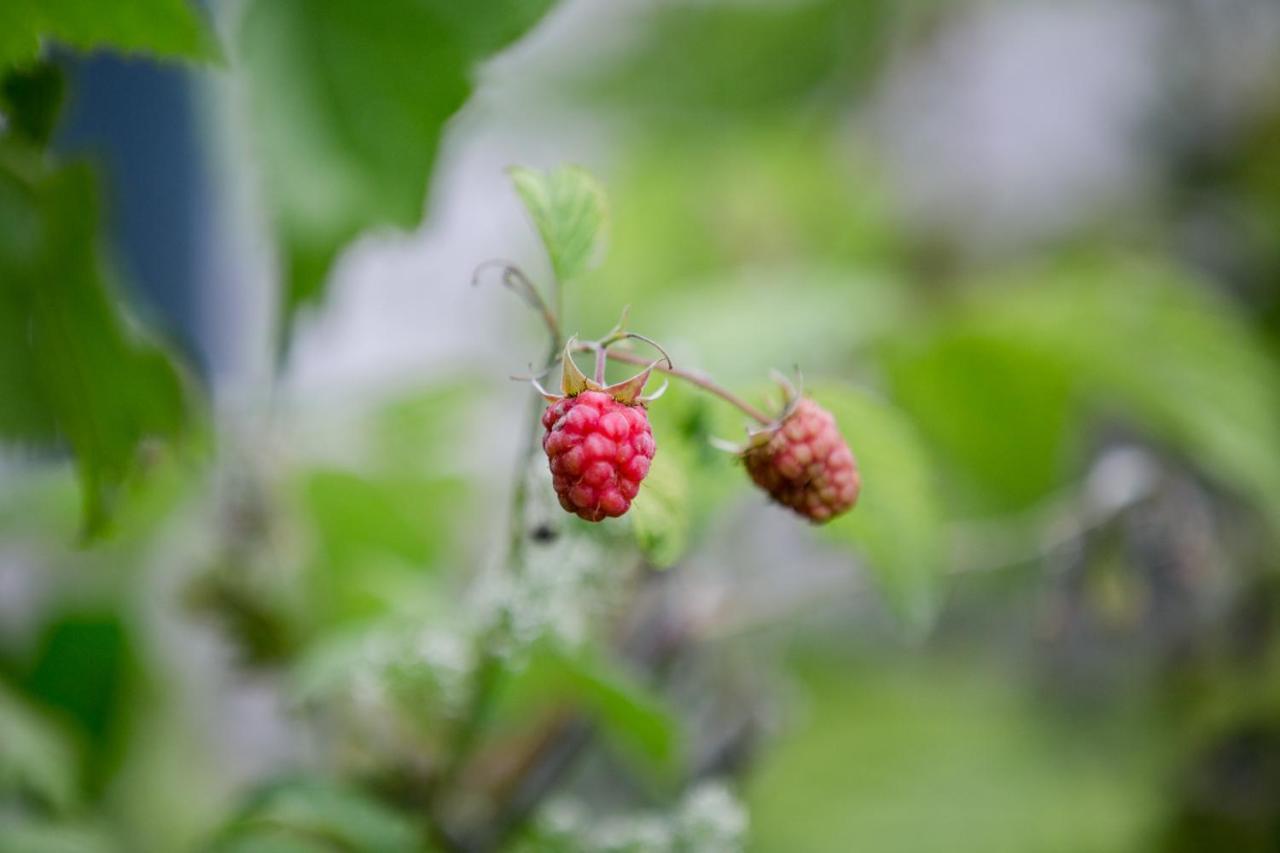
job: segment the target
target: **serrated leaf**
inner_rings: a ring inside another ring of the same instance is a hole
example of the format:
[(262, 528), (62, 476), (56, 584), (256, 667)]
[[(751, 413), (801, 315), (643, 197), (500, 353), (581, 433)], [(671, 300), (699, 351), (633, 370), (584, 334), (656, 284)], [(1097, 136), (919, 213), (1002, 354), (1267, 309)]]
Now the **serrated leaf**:
[(573, 281), (590, 268), (602, 251), (607, 219), (606, 195), (600, 184), (585, 170), (572, 166), (564, 166), (550, 173), (522, 167), (512, 167), (510, 173), (513, 183), (537, 229), (547, 252), (554, 272), (560, 282), (566, 283)]
[(684, 554), (688, 546), (691, 525), (690, 486), (686, 473), (695, 463), (685, 442), (678, 436), (668, 436), (655, 454), (648, 474), (631, 507), (630, 514), (637, 543), (652, 565), (659, 568), (667, 568), (675, 564)]
[(78, 756), (63, 731), (7, 687), (0, 683), (0, 794), (20, 791), (33, 795), (54, 811), (63, 812), (70, 810), (79, 796), (79, 779)]
[(514, 0), (485, 4), (484, 14), (461, 14), (457, 3), (443, 1), (392, 0), (360, 5), (340, 0), (257, 0), (247, 8), (240, 31), (240, 49), (248, 79), (262, 172), (285, 266), (282, 321), (287, 332), (296, 309), (321, 297), (330, 266), (342, 248), (361, 232), (374, 227), (412, 228), (422, 220), (428, 184), (445, 124), (470, 96), (474, 66), (534, 24), (551, 5), (551, 0)]
[(910, 630), (918, 632), (929, 628), (938, 606), (944, 554), (942, 535), (943, 518), (931, 462), (913, 424), (901, 412), (851, 386), (828, 383), (809, 388), (812, 398), (831, 411), (857, 459), (863, 487), (855, 509), (820, 528), (836, 541), (856, 547), (865, 557), (887, 602)]
[(81, 0), (6, 0), (0, 7), (0, 73), (10, 67), (23, 65), (38, 59), (43, 44), (51, 40), (82, 50), (108, 48), (128, 53), (145, 53), (159, 57), (213, 58), (218, 55), (216, 43), (191, 3), (186, 0), (116, 0), (110, 3), (94, 3)]
[(50, 170), (18, 146), (0, 147), (0, 438), (24, 445), (46, 447), (65, 442), (73, 452), (82, 487), (86, 535), (100, 534), (112, 517), (122, 486), (139, 468), (141, 451), (148, 440), (175, 441), (188, 425), (190, 401), (175, 365), (164, 349), (142, 338), (122, 313), (105, 280), (99, 246), (96, 191), (92, 175), (84, 165)]

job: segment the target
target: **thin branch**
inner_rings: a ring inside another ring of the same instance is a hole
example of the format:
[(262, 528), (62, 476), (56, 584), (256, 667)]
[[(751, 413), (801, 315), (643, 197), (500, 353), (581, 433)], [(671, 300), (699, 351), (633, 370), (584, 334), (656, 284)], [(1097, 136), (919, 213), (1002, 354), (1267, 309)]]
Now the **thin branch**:
[[(503, 672), (502, 660), (495, 648), (498, 629), (496, 624), (489, 627), (477, 640), (479, 658), (472, 673), (466, 709), (460, 725), (454, 734), (446, 764), (430, 786), (430, 798), (450, 789), (472, 752), (491, 709)], [(505, 563), (511, 574), (516, 575), (522, 573), (527, 539), (525, 526), (528, 497), (528, 471), (538, 448), (537, 436), (543, 402), (539, 395), (530, 393), (521, 446), (515, 463), (513, 493), (509, 512), (508, 546)], [(514, 290), (508, 276), (516, 277), (542, 315), (549, 333), (549, 345), (544, 362), (544, 372), (555, 365), (562, 347), (559, 324), (531, 282), (513, 264), (504, 266), (503, 284)], [(554, 290), (559, 302), (558, 283)]]
[(607, 359), (607, 351), (604, 345), (595, 346), (594, 381), (601, 386), (605, 383), (605, 379)]
[[(720, 398), (763, 425), (771, 425), (775, 420), (733, 393), (719, 385), (707, 376), (703, 374), (674, 367), (668, 359), (667, 366), (655, 365), (653, 369), (668, 375), (685, 381)], [(652, 363), (642, 356), (632, 353), (611, 350), (607, 350), (607, 358), (620, 362), (647, 367)], [(580, 344), (579, 349), (583, 351), (589, 351), (594, 348), (589, 344)]]
[[(480, 284), (484, 271), (496, 267), (501, 269), (500, 284), (515, 293), (539, 313), (552, 339), (556, 341), (560, 340), (561, 335), (557, 309), (550, 307), (537, 288), (518, 266), (511, 262), (500, 259), (494, 259), (483, 263), (477, 267), (472, 279), (472, 286)], [(554, 300), (558, 307), (560, 301), (558, 285), (554, 290)]]

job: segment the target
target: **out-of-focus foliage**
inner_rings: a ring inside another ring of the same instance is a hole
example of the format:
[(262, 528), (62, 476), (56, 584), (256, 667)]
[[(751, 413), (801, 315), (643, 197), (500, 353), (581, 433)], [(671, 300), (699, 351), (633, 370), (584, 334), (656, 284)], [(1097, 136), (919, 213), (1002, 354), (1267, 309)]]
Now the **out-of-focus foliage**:
[(645, 686), (641, 680), (590, 649), (563, 650), (544, 643), (533, 650), (528, 663), (511, 682), (499, 708), (498, 721), (509, 726), (534, 716), (537, 712), (575, 707), (597, 724), (608, 741), (623, 748), (630, 757), (658, 778), (674, 779), (681, 756), (679, 722), (661, 697)]
[(421, 849), (417, 830), (408, 819), (354, 790), (322, 779), (299, 779), (275, 783), (256, 793), (210, 849), (219, 853), (307, 853), (340, 849), (412, 853)]
[(750, 849), (810, 851), (873, 849), (880, 851), (987, 851), (996, 849), (1106, 851), (1143, 849), (1157, 815), (1158, 798), (1151, 786), (1160, 760), (1150, 722), (1131, 709), (1117, 709), (1108, 717), (1057, 715), (1010, 690), (1005, 676), (986, 663), (965, 661), (943, 655), (934, 660), (864, 665), (846, 659), (833, 671), (831, 657), (818, 657), (802, 665), (809, 698), (804, 726), (778, 744), (776, 755), (751, 782), (748, 797), (755, 828)]
[(5, 817), (0, 819), (0, 844), (7, 849), (24, 851), (24, 853), (113, 853), (117, 849), (108, 831), (92, 826), (80, 826), (70, 823), (56, 823)]
[(38, 146), (46, 145), (52, 137), (64, 96), (65, 84), (63, 75), (58, 67), (48, 64), (37, 64), (20, 71), (15, 70), (0, 78), (0, 114), (3, 114), (12, 134), (17, 138)]
[(39, 56), (43, 44), (50, 40), (84, 50), (91, 50), (105, 47), (166, 57), (210, 58), (217, 55), (216, 46), (190, 0), (130, 0), (109, 4), (86, 3), (75, 0), (10, 0), (0, 11), (0, 76), (12, 67), (28, 64)]
[(915, 630), (927, 629), (939, 600), (940, 575), (945, 568), (941, 506), (936, 491), (933, 462), (910, 421), (899, 412), (850, 386), (820, 385), (812, 389), (813, 397), (835, 415), (847, 440), (856, 448), (863, 485), (856, 511), (837, 519), (824, 529), (838, 541), (852, 544), (864, 553), (892, 608)]
[(188, 421), (191, 403), (178, 372), (165, 350), (145, 339), (116, 311), (99, 250), (95, 182), (86, 166), (47, 166), (37, 151), (19, 143), (0, 141), (0, 274), (5, 284), (0, 300), (0, 433), (6, 440), (30, 447), (48, 448), (65, 442), (74, 453), (84, 494), (84, 526), (90, 536), (101, 532), (113, 513), (119, 491), (138, 466), (146, 439), (176, 440)]
[[(646, 115), (700, 123), (759, 119), (772, 113), (827, 109), (859, 93), (879, 65), (891, 43), (885, 36), (894, 19), (890, 5), (882, 2), (844, 2), (837, 0), (776, 4), (716, 3), (657, 7), (640, 24), (639, 48), (624, 53), (603, 73), (597, 73), (587, 87), (606, 104), (624, 102)], [(913, 1), (899, 4), (904, 13), (921, 4)]]
[(0, 684), (0, 789), (7, 794), (19, 793), (34, 796), (53, 811), (68, 812), (78, 800), (80, 783), (75, 752), (70, 740), (55, 725), (8, 688)]
[(728, 853), (742, 849), (747, 834), (748, 816), (732, 793), (722, 786), (710, 782), (693, 789), (673, 808), (666, 812), (647, 812), (601, 816), (592, 813), (580, 803), (572, 800), (550, 802), (533, 828), (513, 848), (521, 853), (574, 853), (585, 849), (599, 853), (629, 853), (633, 851), (699, 851), (703, 853)]
[(1010, 273), (1004, 280), (980, 285), (915, 342), (896, 342), (890, 361), (896, 388), (926, 430), (968, 476), (1010, 506), (1040, 498), (1062, 483), (1063, 473), (1083, 448), (1067, 446), (1069, 437), (1078, 435), (1085, 411), (1128, 418), (1177, 448), (1191, 463), (1274, 511), (1280, 504), (1280, 461), (1271, 449), (1280, 441), (1280, 373), (1262, 341), (1231, 305), (1177, 271), (1147, 259), (1112, 256), (1065, 260), (1050, 266)]
[(321, 296), (329, 268), (341, 249), (364, 229), (389, 226), (408, 229), (422, 220), (427, 187), (445, 124), (470, 96), (475, 66), (529, 29), (552, 5), (550, 0), (511, 0), (489, 5), (479, 14), (464, 13), (448, 0), (398, 0), (366, 7), (333, 0), (258, 0), (246, 10), (240, 29), (242, 57), (250, 82), (261, 167), (279, 240), (285, 284), (282, 302), (282, 328), (287, 335), (294, 311)]
[[(771, 506), (713, 440), (742, 441), (746, 416), (679, 381), (648, 409), (659, 453), (627, 518), (591, 526), (559, 511), (538, 448), (507, 482), (507, 443), (524, 424), (503, 376), (414, 375), (397, 388), (298, 400), (274, 388), (270, 405), (219, 410), (216, 464), (183, 470), (166, 447), (205, 424), (177, 365), (136, 326), (100, 248), (93, 175), (50, 156), (62, 76), (28, 62), (37, 42), (203, 56), (196, 18), (179, 2), (103, 6), (9, 4), (0, 15), (0, 63), (23, 62), (0, 89), (0, 437), (24, 453), (0, 477), (0, 850), (516, 850), (1135, 850), (1274, 850), (1280, 745), (1276, 700), (1275, 542), (1280, 529), (1277, 198), (1273, 61), (1242, 58), (1226, 77), (1260, 77), (1248, 97), (1197, 89), (1201, 68), (1143, 68), (1157, 101), (1185, 88), (1177, 115), (1139, 116), (1152, 187), (1122, 210), (1084, 210), (1058, 233), (996, 250), (914, 218), (891, 167), (904, 134), (972, 131), (888, 114), (923, 81), (967, 96), (992, 62), (1017, 66), (977, 100), (978, 122), (998, 119), (1013, 100), (1059, 120), (1077, 86), (1035, 76), (1062, 28), (1047, 4), (839, 2), (641, 4), (625, 13), (617, 51), (570, 51), (553, 81), (521, 73), (520, 98), (585, 121), (608, 187), (610, 255), (603, 264), (604, 188), (578, 168), (512, 174), (565, 298), (562, 332), (603, 335), (630, 304), (629, 327), (661, 341), (679, 368), (702, 371), (762, 407), (768, 370), (800, 368), (808, 391), (835, 414), (860, 463), (864, 489), (853, 514), (816, 529)], [(442, 136), (472, 92), (481, 65), (540, 21), (550, 2), (250, 0), (226, 75), (244, 93), (281, 265), (284, 327), (303, 303), (331, 312), (323, 287), (339, 251), (372, 228), (419, 226)], [(1150, 4), (1090, 4), (1067, 21), (1118, 38), (1156, 22), (1163, 39), (1236, 20)], [(68, 467), (32, 465), (29, 452), (76, 461), (93, 530), (115, 515), (114, 537), (82, 552), (69, 548), (77, 493)], [(1197, 36), (1157, 53), (1200, 60), (1218, 48)], [(529, 354), (501, 353), (515, 371)]]
[(697, 465), (688, 442), (676, 440), (664, 446), (662, 454), (655, 457), (645, 481), (646, 488), (635, 500), (630, 515), (638, 545), (655, 566), (665, 568), (675, 564), (686, 552), (689, 542), (690, 527), (692, 523), (690, 501), (689, 471)]

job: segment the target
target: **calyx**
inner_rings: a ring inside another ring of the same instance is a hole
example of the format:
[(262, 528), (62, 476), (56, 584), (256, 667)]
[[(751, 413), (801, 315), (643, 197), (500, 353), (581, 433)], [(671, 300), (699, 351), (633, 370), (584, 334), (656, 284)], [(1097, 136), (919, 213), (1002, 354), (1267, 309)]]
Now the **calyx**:
[[(665, 382), (657, 391), (649, 395), (643, 395), (644, 388), (654, 368), (661, 360), (656, 360), (633, 376), (613, 384), (605, 385), (585, 375), (573, 360), (573, 352), (580, 347), (575, 336), (569, 339), (562, 355), (561, 387), (562, 393), (556, 394), (545, 389), (535, 377), (531, 383), (550, 404), (587, 391), (602, 392), (623, 405), (642, 405), (658, 398), (665, 392), (667, 386)], [(604, 344), (594, 345), (598, 353), (603, 353)]]

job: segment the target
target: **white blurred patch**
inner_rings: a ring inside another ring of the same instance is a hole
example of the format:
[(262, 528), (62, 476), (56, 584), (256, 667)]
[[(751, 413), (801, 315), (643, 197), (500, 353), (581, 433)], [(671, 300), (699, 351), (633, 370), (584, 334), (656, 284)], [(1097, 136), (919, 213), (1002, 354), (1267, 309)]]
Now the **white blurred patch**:
[(1144, 155), (1140, 131), (1158, 96), (1163, 19), (1149, 3), (1131, 2), (1037, 3), (987, 5), (976, 9), (971, 17), (941, 31), (938, 39), (891, 69), (875, 115), (883, 154), (899, 193), (905, 216), (917, 226), (954, 233), (977, 249), (997, 250), (1056, 233), (1098, 210), (1138, 196), (1149, 181), (1151, 164)]

